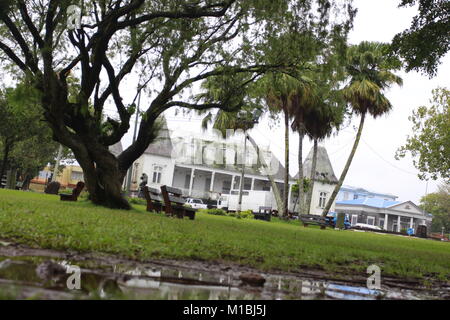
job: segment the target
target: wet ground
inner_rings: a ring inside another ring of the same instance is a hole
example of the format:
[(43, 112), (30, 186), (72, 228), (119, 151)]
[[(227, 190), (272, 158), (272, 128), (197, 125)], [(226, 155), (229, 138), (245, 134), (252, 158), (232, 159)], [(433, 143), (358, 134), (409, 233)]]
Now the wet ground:
[[(221, 299), (225, 300), (246, 299), (380, 299), (450, 299), (450, 283), (445, 283), (433, 288), (425, 288), (416, 281), (383, 278), (381, 290), (370, 290), (366, 288), (366, 278), (356, 276), (345, 280), (331, 277), (320, 272), (306, 271), (302, 274), (266, 273), (240, 266), (215, 263), (199, 262), (161, 261), (142, 263), (100, 254), (79, 254), (75, 252), (63, 252), (41, 249), (34, 249), (0, 241), (0, 299), (186, 299)], [(80, 290), (69, 290), (67, 283), (76, 284), (75, 273), (68, 272), (72, 266), (79, 266), (81, 271)]]

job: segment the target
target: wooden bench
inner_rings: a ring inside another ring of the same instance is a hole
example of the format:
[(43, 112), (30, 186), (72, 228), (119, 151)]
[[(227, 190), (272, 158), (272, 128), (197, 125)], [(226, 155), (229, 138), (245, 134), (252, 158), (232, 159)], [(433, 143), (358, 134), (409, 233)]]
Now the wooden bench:
[(77, 201), (77, 199), (81, 193), (85, 186), (85, 183), (80, 181), (80, 182), (77, 183), (76, 187), (72, 190), (72, 194), (65, 194), (61, 193), (60, 196), (60, 200), (63, 201)]
[(272, 209), (273, 208), (269, 207), (260, 206), (258, 212), (253, 212), (254, 218), (254, 219), (267, 221), (271, 221), (271, 213)]
[(304, 227), (306, 227), (311, 224), (312, 225), (319, 225), (320, 227), (320, 229), (326, 229), (327, 226), (329, 226), (328, 220), (324, 217), (317, 215), (308, 215), (302, 214), (304, 215), (300, 215), (299, 218), (302, 222)]
[(175, 215), (181, 219), (185, 217), (183, 216), (188, 216), (191, 220), (195, 220), (195, 214), (197, 210), (186, 206), (184, 206), (186, 200), (181, 197), (182, 193), (180, 189), (175, 188), (163, 185), (165, 186), (161, 186), (161, 191), (164, 202), (164, 206), (166, 215), (171, 216)]
[(164, 210), (164, 201), (161, 195), (161, 192), (157, 189), (144, 186), (142, 189), (145, 198), (147, 202), (147, 211), (149, 211), (160, 212)]

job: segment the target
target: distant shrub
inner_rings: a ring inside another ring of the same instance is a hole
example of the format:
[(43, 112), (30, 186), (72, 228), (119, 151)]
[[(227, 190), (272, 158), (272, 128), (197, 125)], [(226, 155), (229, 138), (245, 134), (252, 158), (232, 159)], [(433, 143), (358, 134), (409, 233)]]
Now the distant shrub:
[(235, 212), (231, 212), (227, 213), (228, 216), (237, 217), (235, 218), (242, 219), (248, 219), (253, 218), (253, 212), (250, 210), (245, 210), (247, 211)]
[(147, 205), (147, 203), (145, 199), (139, 198), (132, 198), (128, 197), (127, 199), (130, 204), (141, 205)]
[(199, 209), (198, 212), (200, 212), (213, 215), (226, 216), (227, 214), (227, 212), (221, 209), (218, 209), (215, 208), (211, 209)]

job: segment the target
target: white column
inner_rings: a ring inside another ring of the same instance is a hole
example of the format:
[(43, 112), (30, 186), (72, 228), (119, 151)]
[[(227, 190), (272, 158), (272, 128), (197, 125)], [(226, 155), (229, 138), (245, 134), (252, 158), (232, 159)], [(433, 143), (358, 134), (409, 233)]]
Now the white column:
[(190, 182), (189, 189), (189, 196), (192, 196), (192, 192), (194, 179), (195, 170), (193, 167), (191, 170)]
[(210, 192), (213, 192), (214, 190), (215, 173), (216, 172), (212, 172), (210, 187)]
[(401, 230), (401, 217), (399, 214), (398, 219), (397, 228), (397, 232), (400, 232)]
[(251, 189), (249, 190), (254, 190), (255, 178), (252, 178), (251, 185)]
[(414, 223), (413, 219), (414, 221), (413, 217), (411, 217), (410, 222), (410, 228), (413, 228), (414, 224)]
[(387, 230), (388, 228), (388, 219), (389, 215), (387, 214), (385, 214), (384, 226), (384, 230)]
[(232, 178), (231, 185), (230, 189), (233, 190), (234, 189), (235, 179), (236, 176), (233, 175)]

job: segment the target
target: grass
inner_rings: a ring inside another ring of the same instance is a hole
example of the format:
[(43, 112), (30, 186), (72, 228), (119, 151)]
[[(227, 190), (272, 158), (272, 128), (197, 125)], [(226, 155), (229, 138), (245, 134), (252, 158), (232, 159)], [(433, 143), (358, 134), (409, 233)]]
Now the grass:
[(365, 274), (367, 267), (372, 264), (380, 265), (383, 275), (413, 278), (430, 277), (444, 281), (450, 277), (450, 244), (441, 242), (413, 238), (346, 231), (322, 230), (313, 227), (303, 228), (296, 222), (283, 222), (276, 219), (270, 222), (198, 213), (194, 221), (168, 218), (162, 215), (146, 212), (144, 206), (136, 205), (129, 211), (112, 210), (94, 206), (85, 200), (74, 203), (60, 202), (57, 196), (9, 190), (0, 190), (0, 238), (6, 239), (36, 247), (63, 250), (69, 249), (85, 252), (102, 252), (144, 261), (157, 258), (227, 262), (231, 262), (254, 267), (264, 270), (279, 270), (297, 272), (311, 268), (342, 274), (356, 273)]

